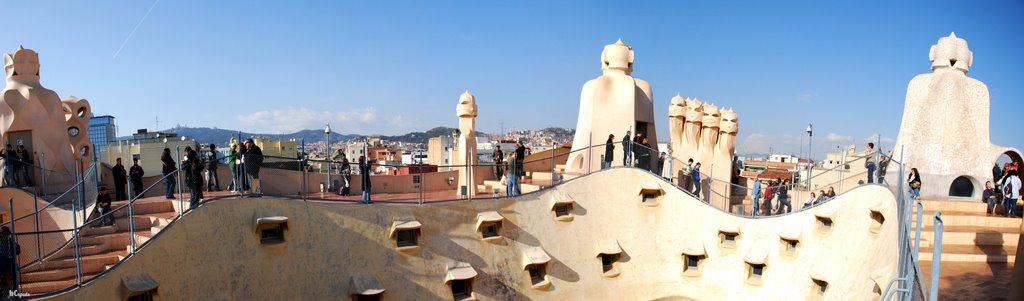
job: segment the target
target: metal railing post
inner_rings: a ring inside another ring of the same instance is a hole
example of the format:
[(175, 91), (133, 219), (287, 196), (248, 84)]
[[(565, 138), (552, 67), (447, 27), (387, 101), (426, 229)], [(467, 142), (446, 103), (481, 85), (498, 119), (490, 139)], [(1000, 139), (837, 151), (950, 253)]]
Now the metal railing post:
[[(308, 158), (303, 158), (300, 162), (300, 166), (302, 178), (302, 189), (303, 201), (308, 201), (308, 191), (307, 172)], [(305, 146), (302, 147), (305, 149)]]
[[(74, 213), (77, 211), (76, 205), (77, 201), (73, 201), (72, 204), (73, 229), (74, 249), (74, 254), (76, 273), (76, 285), (80, 286), (82, 282), (81, 275), (81, 267), (80, 256), (79, 249), (80, 251), (79, 237), (80, 229), (77, 225), (77, 214)], [(83, 185), (80, 181), (77, 185)]]
[[(86, 211), (85, 207), (84, 198), (84, 192), (82, 189), (84, 185), (84, 180), (82, 177), (81, 169), (77, 163), (76, 166), (76, 182), (77, 202), (81, 202), (83, 219), (83, 226), (87, 217), (85, 211)], [(72, 210), (72, 215), (77, 214), (77, 210)], [(76, 227), (78, 227), (78, 224), (72, 224)]]
[[(15, 260), (15, 268), (14, 287), (16, 291), (20, 284), (20, 266), (19, 262), (20, 258), (17, 254), (17, 245), (18, 245), (14, 219), (15, 216), (13, 210), (13, 197), (9, 197), (9, 208), (10, 229), (13, 241), (13, 245), (6, 246), (14, 249), (13, 256)], [(6, 240), (6, 237), (2, 238)]]
[(922, 224), (923, 210), (923, 206), (920, 200), (916, 201), (917, 217), (917, 221), (915, 238), (914, 253), (915, 255), (919, 254), (920, 248), (920, 240)]
[[(133, 216), (133, 206), (134, 202), (137, 198), (137, 196), (131, 196), (132, 187), (131, 185), (131, 181), (128, 181), (127, 187), (128, 195), (129, 195), (127, 204), (128, 208), (127, 222), (130, 229), (130, 238), (131, 254), (135, 254), (136, 248), (136, 241), (134, 225)], [(113, 212), (109, 212), (108, 214), (113, 214)]]
[(40, 166), (42, 181), (42, 189), (41, 193), (44, 195), (47, 193), (46, 186), (47, 179), (46, 174), (46, 169), (42, 168), (42, 167), (47, 165), (45, 165), (45, 153), (40, 153)]
[(180, 145), (175, 147), (177, 162), (175, 168), (175, 172), (176, 186), (178, 194), (178, 199), (180, 211), (179, 212), (179, 218), (185, 212), (185, 208), (183, 204), (183, 195), (182, 186), (183, 184), (181, 175), (182, 159), (180, 152)]
[(940, 276), (942, 244), (943, 228), (943, 222), (941, 218), (941, 212), (936, 212), (934, 216), (934, 242), (932, 256), (931, 279), (930, 292), (928, 296), (929, 300), (937, 300), (938, 289)]
[(425, 181), (423, 175), (423, 164), (421, 159), (418, 169), (419, 167), (419, 197), (418, 204), (421, 205), (423, 204), (423, 191), (425, 183)]
[(554, 158), (555, 148), (557, 144), (558, 143), (552, 142), (552, 146), (550, 160), (551, 171), (550, 182), (550, 186), (553, 186), (555, 183), (555, 169)]
[(37, 255), (37, 260), (42, 260), (41, 243), (41, 234), (39, 233), (40, 229), (39, 213), (38, 202), (38, 195), (34, 195), (34, 201), (33, 201), (35, 213), (35, 224)]

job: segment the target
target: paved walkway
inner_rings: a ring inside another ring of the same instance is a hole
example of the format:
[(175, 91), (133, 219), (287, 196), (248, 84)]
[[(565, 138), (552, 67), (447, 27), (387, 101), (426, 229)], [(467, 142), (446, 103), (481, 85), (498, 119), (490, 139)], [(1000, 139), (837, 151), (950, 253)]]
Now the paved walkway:
[[(960, 262), (942, 262), (941, 269), (938, 300), (1007, 300), (1013, 272), (1013, 263), (982, 263)], [(928, 261), (920, 261), (924, 281), (925, 291), (929, 290), (931, 277), (930, 271), (932, 262)]]

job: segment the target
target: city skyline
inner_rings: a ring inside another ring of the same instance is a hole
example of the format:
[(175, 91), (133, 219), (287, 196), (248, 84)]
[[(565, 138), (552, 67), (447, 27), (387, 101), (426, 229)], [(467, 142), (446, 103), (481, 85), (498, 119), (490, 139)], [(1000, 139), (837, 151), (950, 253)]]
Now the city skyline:
[(23, 45), (40, 53), (42, 84), (64, 97), (75, 96), (91, 100), (96, 115), (115, 115), (121, 137), (141, 128), (154, 128), (157, 115), (163, 125), (179, 124), (273, 134), (320, 128), (329, 121), (336, 132), (393, 135), (456, 124), (454, 108), (459, 94), (470, 89), (480, 105), (479, 130), (490, 133), (514, 129), (575, 128), (581, 85), (599, 74), (600, 48), (621, 38), (637, 52), (634, 76), (652, 83), (659, 136), (666, 141), (668, 100), (677, 93), (733, 108), (739, 113), (738, 153), (798, 152), (807, 145), (805, 127), (814, 123), (814, 158), (822, 160), (825, 152), (853, 144), (860, 148), (879, 133), (883, 144), (891, 144), (899, 129), (907, 83), (914, 76), (929, 72), (928, 47), (953, 31), (968, 41), (977, 62), (967, 74), (988, 84), (991, 95), (992, 141), (997, 144), (1024, 148), (1012, 129), (1000, 125), (1023, 108), (1019, 53), (1024, 43), (1018, 38), (1024, 31), (1023, 4), (1012, 2), (971, 3), (973, 9), (950, 11), (951, 4), (920, 7), (907, 3), (821, 5), (813, 2), (778, 4), (741, 4), (561, 3), (494, 4), (460, 3), (312, 3), (307, 5), (148, 2), (66, 3), (57, 6), (33, 2), (13, 3), (4, 17), (11, 24), (30, 24), (0, 39), (4, 53)]

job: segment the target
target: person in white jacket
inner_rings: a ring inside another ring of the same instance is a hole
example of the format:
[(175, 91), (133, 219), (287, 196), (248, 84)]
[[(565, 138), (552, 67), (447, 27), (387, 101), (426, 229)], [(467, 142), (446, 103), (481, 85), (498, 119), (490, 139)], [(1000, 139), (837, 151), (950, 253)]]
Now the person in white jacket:
[(1004, 193), (1004, 207), (1006, 216), (1011, 217), (1015, 217), (1016, 213), (1017, 201), (1020, 196), (1020, 192), (1022, 183), (1018, 176), (1018, 172), (1014, 170), (1011, 170), (1008, 177), (1005, 181), (1005, 183), (1002, 188)]

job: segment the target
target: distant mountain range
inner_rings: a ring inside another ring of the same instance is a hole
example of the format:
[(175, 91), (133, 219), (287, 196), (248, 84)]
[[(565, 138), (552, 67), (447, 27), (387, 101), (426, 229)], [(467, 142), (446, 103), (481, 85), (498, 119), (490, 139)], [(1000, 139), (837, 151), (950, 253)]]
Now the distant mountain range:
[[(176, 127), (162, 131), (173, 133), (193, 139), (202, 144), (211, 143), (219, 144), (241, 135), (242, 139), (253, 137), (267, 137), (287, 140), (291, 139), (304, 140), (308, 143), (323, 141), (325, 137), (323, 130), (304, 130), (288, 134), (265, 134), (241, 132), (235, 130), (201, 127)], [(393, 136), (379, 136), (386, 141), (395, 141), (407, 143), (427, 143), (430, 138), (441, 136), (448, 136), (457, 129), (448, 127), (437, 127), (423, 132), (414, 132)], [(540, 131), (556, 137), (565, 136), (572, 137), (574, 129), (556, 128), (547, 128)], [(331, 141), (349, 140), (363, 138), (371, 135), (353, 134), (344, 134), (332, 132)], [(491, 136), (478, 131), (477, 136), (486, 137)], [(121, 139), (130, 140), (130, 136), (120, 138)]]

